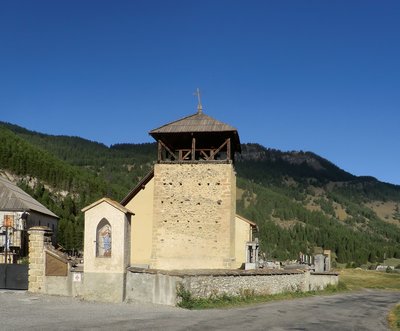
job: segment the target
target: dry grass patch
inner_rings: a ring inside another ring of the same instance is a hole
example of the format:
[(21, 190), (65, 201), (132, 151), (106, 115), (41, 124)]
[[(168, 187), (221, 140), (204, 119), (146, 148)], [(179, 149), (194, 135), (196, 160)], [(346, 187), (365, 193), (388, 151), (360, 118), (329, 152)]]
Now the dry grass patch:
[(346, 220), (348, 216), (345, 210), (342, 205), (335, 202), (333, 202), (333, 205), (335, 212), (337, 218), (342, 221)]
[(400, 226), (400, 221), (394, 218), (394, 216), (396, 212), (396, 207), (399, 205), (398, 202), (391, 201), (383, 202), (374, 201), (374, 202), (364, 204), (369, 208), (372, 209), (377, 215), (379, 218), (388, 223), (394, 224), (398, 226)]
[(396, 331), (400, 331), (400, 304), (399, 304), (389, 313), (388, 318), (389, 325), (391, 329)]
[(307, 198), (309, 201), (305, 207), (309, 210), (312, 211), (321, 211), (321, 206), (316, 203), (314, 198), (312, 196), (308, 195)]
[(372, 270), (350, 269), (345, 269), (340, 272), (340, 280), (344, 282), (349, 290), (356, 290), (364, 288), (385, 289), (396, 290), (400, 290), (400, 273), (392, 273), (380, 272)]

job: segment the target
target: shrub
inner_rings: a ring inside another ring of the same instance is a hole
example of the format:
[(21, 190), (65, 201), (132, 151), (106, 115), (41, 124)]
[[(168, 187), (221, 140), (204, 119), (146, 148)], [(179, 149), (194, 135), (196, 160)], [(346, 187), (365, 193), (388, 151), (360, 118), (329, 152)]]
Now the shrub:
[(178, 306), (183, 308), (192, 309), (194, 305), (194, 300), (192, 295), (190, 291), (186, 290), (183, 285), (184, 284), (179, 283), (177, 286), (177, 294), (178, 300), (179, 300), (177, 304)]

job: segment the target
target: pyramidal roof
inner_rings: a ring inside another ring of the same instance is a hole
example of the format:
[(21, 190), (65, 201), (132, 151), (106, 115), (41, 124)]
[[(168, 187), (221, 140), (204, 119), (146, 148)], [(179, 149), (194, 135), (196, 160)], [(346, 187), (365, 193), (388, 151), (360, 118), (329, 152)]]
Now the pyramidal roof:
[(203, 132), (237, 132), (237, 129), (229, 125), (219, 121), (207, 115), (202, 112), (197, 112), (197, 113), (167, 124), (153, 130), (149, 132), (150, 135), (162, 133), (180, 133)]
[(44, 206), (21, 189), (5, 178), (0, 176), (0, 210), (11, 211), (26, 211), (30, 210), (34, 211), (57, 218), (60, 218)]

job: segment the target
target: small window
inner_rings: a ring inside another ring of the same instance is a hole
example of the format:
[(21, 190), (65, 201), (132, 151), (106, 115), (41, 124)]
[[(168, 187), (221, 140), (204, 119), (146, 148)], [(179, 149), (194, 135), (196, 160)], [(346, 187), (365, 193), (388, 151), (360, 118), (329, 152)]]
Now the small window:
[(97, 245), (97, 251), (96, 256), (99, 257), (111, 257), (112, 245), (112, 231), (111, 226), (107, 219), (103, 218), (100, 222), (97, 227), (97, 236), (96, 241)]

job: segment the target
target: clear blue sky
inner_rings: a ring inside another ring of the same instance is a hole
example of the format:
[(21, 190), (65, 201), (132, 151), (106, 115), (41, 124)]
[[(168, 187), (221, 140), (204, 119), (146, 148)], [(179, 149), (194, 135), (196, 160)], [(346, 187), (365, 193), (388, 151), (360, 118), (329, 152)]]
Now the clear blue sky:
[(107, 144), (149, 142), (148, 130), (195, 112), (197, 102), (193, 94), (197, 87), (201, 88), (204, 113), (238, 128), (242, 142), (255, 142), (271, 148), (286, 150), (304, 150), (315, 152), (355, 175), (371, 175), (383, 181), (400, 184), (400, 1), (323, 1), (222, 1), (172, 1), (26, 0), (0, 1), (0, 119), (43, 133), (62, 135), (75, 135)]

